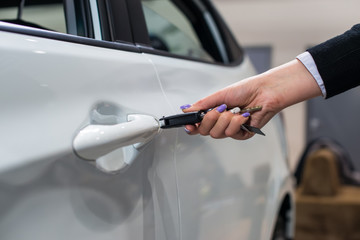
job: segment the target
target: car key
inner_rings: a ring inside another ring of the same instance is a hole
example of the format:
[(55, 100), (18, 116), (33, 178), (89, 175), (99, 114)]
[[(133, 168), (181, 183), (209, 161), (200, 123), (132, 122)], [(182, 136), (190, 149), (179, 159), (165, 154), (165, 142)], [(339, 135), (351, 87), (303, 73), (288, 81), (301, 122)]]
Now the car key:
[(239, 113), (243, 113), (247, 112), (251, 113), (256, 111), (260, 111), (262, 108), (262, 106), (257, 106), (248, 108), (242, 109), (240, 109)]
[(209, 110), (205, 111), (201, 110), (200, 111), (194, 112), (185, 113), (174, 115), (169, 116), (159, 119), (161, 126), (162, 129), (181, 127), (185, 125), (193, 125), (197, 123), (201, 122), (206, 113), (207, 112), (211, 110)]
[[(192, 112), (174, 115), (169, 116), (159, 119), (160, 123), (162, 129), (181, 127), (185, 125), (193, 125), (197, 123), (201, 122), (207, 112), (208, 112), (213, 109), (209, 109), (207, 110), (201, 110), (196, 112)], [(265, 136), (265, 134), (258, 128), (248, 125), (244, 124), (240, 127), (245, 131), (259, 134)], [(262, 109), (261, 105), (256, 107), (248, 108), (241, 110), (239, 109), (241, 108), (236, 108), (236, 111), (232, 111), (232, 113), (241, 113), (258, 111)]]

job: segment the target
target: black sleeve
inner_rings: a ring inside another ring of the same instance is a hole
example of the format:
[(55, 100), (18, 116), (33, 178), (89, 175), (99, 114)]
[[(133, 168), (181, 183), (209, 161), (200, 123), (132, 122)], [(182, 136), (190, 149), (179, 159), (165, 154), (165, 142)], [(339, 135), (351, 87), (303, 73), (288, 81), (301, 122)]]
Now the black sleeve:
[(345, 33), (318, 45), (307, 50), (312, 56), (315, 62), (322, 79), (323, 79), (328, 98), (360, 85), (360, 24), (357, 24)]

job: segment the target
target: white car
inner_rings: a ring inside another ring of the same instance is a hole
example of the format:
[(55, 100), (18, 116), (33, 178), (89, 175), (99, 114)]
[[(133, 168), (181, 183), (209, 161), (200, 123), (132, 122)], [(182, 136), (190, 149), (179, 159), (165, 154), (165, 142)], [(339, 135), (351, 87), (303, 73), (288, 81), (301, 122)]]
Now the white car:
[(176, 128), (159, 130), (158, 119), (164, 116), (181, 113), (179, 106), (191, 103), (221, 88), (254, 74), (253, 67), (210, 2), (205, 0), (1, 0), (0, 5), (0, 100), (1, 107), (0, 214), (0, 240), (38, 239), (74, 239), (204, 240), (235, 239), (291, 239), (293, 234), (293, 183), (287, 160), (285, 140), (280, 118), (276, 117), (262, 129), (266, 136), (257, 135), (247, 141), (228, 139), (216, 140), (209, 137), (187, 135), (183, 128)]

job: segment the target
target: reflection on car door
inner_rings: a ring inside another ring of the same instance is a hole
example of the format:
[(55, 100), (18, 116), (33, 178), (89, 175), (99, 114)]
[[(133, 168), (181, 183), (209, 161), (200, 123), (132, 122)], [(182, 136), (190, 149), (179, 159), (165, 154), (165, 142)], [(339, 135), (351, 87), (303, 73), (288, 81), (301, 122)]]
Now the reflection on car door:
[[(274, 121), (267, 125), (264, 130), (270, 137), (262, 137), (256, 136), (251, 140), (243, 142), (230, 139), (215, 140), (208, 137), (196, 136), (189, 136), (180, 129), (177, 141), (176, 156), (176, 165), (178, 181), (181, 223), (181, 233), (183, 239), (215, 240), (220, 239), (269, 239), (272, 231), (272, 219), (267, 217), (274, 215), (273, 208), (274, 198), (269, 190), (273, 170), (273, 166), (280, 165), (283, 160), (282, 148), (276, 139), (278, 136)], [(215, 91), (254, 74), (253, 68), (246, 56), (239, 65), (230, 67), (225, 65), (228, 60), (232, 61), (230, 54), (225, 52), (225, 40), (221, 40), (219, 30), (216, 29), (215, 20), (211, 16), (210, 11), (204, 1), (142, 0), (145, 18), (154, 52), (147, 50), (147, 56), (154, 62), (167, 97), (174, 108), (194, 102)], [(181, 35), (193, 41), (179, 40)], [(160, 38), (162, 46), (166, 46), (158, 49)], [(204, 24), (201, 29), (197, 24)], [(177, 38), (178, 42), (171, 39)], [(213, 36), (207, 38), (203, 36)]]
[[(145, 56), (136, 52), (119, 50), (119, 45), (113, 50), (108, 44), (96, 46), (97, 42), (89, 41), (92, 45), (73, 43), (77, 38), (48, 32), (42, 38), (43, 31), (25, 29), (26, 34), (21, 33), (21, 27), (0, 22), (0, 80), (0, 102), (2, 110), (1, 126), (2, 136), (0, 140), (2, 159), (0, 163), (0, 235), (1, 240), (28, 239), (167, 239), (169, 235), (179, 237), (179, 220), (174, 155), (175, 135), (170, 131), (157, 136), (153, 141), (138, 149), (131, 146), (117, 150), (115, 155), (107, 156), (98, 162), (81, 159), (73, 152), (72, 141), (81, 129), (89, 124), (111, 125), (126, 122), (128, 114), (142, 114), (156, 117), (173, 112), (164, 95), (152, 65)], [(107, 165), (118, 161), (125, 162), (131, 159), (132, 164), (114, 174), (106, 170)], [(85, 38), (78, 41), (87, 43)], [(59, 37), (71, 41), (55, 39)]]

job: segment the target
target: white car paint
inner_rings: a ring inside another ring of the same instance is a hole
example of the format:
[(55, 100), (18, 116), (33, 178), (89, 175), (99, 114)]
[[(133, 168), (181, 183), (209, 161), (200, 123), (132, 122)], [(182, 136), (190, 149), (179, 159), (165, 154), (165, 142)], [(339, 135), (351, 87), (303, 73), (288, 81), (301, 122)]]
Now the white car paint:
[[(1, 32), (0, 56), (1, 72), (0, 104), (4, 110), (2, 114), (2, 124), (0, 175), (1, 212), (0, 227), (1, 239), (78, 239), (155, 239), (152, 226), (166, 225), (172, 235), (179, 236), (179, 225), (177, 189), (175, 174), (174, 151), (176, 135), (171, 131), (165, 132), (135, 156), (135, 161), (123, 174), (107, 174), (74, 155), (72, 142), (79, 130), (90, 123), (112, 124), (126, 122), (127, 115), (131, 113), (153, 114), (157, 116), (173, 113), (164, 96), (153, 68), (146, 57), (142, 54), (112, 50), (12, 33)], [(163, 192), (157, 192), (159, 187)], [(160, 214), (166, 212), (165, 217)]]
[[(219, 89), (256, 73), (247, 57), (239, 66), (225, 66), (149, 54), (136, 53), (26, 35), (0, 31), (0, 93), (2, 114), (1, 125), (0, 198), (0, 239), (144, 239), (148, 240), (161, 239), (270, 239), (280, 206), (285, 196), (292, 193), (292, 183), (286, 159), (286, 148), (279, 116), (275, 117), (263, 130), (267, 136), (256, 136), (247, 141), (237, 141), (230, 139), (217, 140), (200, 136), (189, 136), (181, 129), (170, 129), (157, 132), (151, 141), (136, 147), (131, 144), (142, 142), (133, 139), (109, 154), (92, 152), (83, 159), (74, 144), (81, 130), (93, 125), (116, 126), (129, 126), (127, 117), (133, 114), (150, 116), (155, 119), (167, 115), (180, 113), (179, 106), (193, 102)], [(145, 128), (144, 132), (155, 132), (153, 127)], [(13, 26), (0, 21), (0, 25)]]
[[(270, 239), (273, 229), (273, 220), (277, 214), (278, 208), (274, 207), (280, 202), (280, 191), (287, 192), (291, 191), (291, 184), (283, 185), (291, 181), (286, 160), (284, 153), (285, 149), (283, 132), (279, 117), (276, 117), (262, 129), (268, 135), (265, 137), (257, 135), (247, 141), (238, 141), (231, 139), (214, 140), (208, 137), (196, 136), (190, 136), (181, 131), (177, 140), (176, 164), (179, 189), (179, 193), (182, 239), (223, 239), (227, 235), (243, 239)], [(217, 90), (254, 74), (251, 64), (247, 58), (239, 67), (224, 67), (180, 60), (168, 61), (166, 57), (147, 55), (155, 64), (162, 85), (167, 97), (174, 108), (190, 102), (191, 103)], [(242, 225), (247, 226), (241, 229)]]

